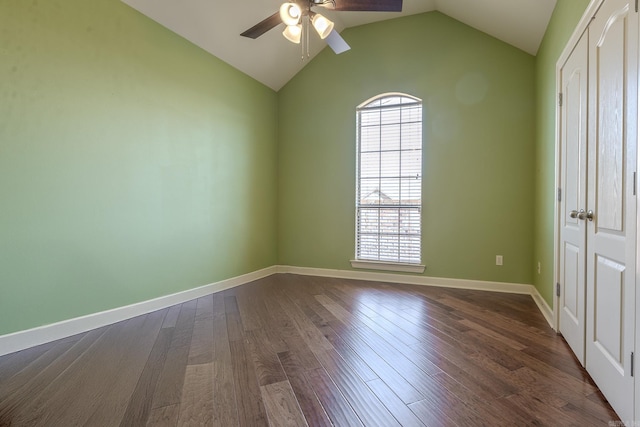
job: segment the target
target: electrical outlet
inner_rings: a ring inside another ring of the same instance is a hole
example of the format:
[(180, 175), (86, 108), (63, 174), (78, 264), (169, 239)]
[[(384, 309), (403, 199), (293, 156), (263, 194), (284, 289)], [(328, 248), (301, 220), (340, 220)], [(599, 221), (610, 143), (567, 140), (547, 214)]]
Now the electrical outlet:
[(537, 265), (537, 273), (540, 274), (541, 274), (541, 262), (538, 262)]
[(503, 256), (501, 255), (496, 255), (496, 265), (498, 266), (502, 266), (503, 264)]

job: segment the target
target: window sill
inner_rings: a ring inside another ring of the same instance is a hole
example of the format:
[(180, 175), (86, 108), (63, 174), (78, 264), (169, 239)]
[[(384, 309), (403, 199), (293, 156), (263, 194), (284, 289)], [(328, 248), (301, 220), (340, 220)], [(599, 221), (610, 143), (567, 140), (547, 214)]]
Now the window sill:
[(384, 262), (379, 261), (363, 260), (351, 260), (350, 262), (352, 267), (358, 269), (363, 269), (378, 270), (402, 272), (415, 273), (423, 273), (425, 270), (425, 265), (404, 263)]

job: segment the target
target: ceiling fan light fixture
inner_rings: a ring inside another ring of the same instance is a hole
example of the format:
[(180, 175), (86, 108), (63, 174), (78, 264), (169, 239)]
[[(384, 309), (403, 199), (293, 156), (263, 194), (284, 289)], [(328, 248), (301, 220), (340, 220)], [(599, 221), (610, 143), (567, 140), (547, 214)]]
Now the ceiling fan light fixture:
[(312, 18), (312, 24), (315, 29), (319, 35), (321, 39), (325, 39), (332, 31), (334, 27), (334, 23), (320, 14), (315, 13)]
[(280, 15), (282, 22), (289, 26), (293, 26), (297, 25), (300, 21), (301, 16), (302, 12), (299, 6), (295, 3), (286, 2), (282, 4), (280, 8)]
[(294, 43), (299, 44), (301, 40), (302, 29), (302, 25), (298, 24), (296, 25), (288, 25), (286, 26), (284, 31), (283, 32), (283, 36), (290, 41)]

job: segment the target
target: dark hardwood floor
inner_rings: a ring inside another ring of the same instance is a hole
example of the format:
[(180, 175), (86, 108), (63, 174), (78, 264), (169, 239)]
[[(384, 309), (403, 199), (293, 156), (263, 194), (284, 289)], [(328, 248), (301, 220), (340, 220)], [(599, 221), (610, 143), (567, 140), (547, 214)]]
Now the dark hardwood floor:
[(287, 426), (291, 425), (330, 426), (518, 426), (537, 425), (560, 426), (605, 426), (617, 417), (561, 338), (552, 331), (529, 296), (290, 275), (278, 275), (55, 342), (0, 357), (0, 426), (139, 426), (148, 425)]

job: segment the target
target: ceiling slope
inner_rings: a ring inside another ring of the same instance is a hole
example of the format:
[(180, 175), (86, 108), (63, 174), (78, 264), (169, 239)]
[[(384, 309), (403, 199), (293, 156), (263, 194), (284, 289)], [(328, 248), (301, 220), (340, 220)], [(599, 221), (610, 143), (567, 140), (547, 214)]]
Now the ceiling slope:
[[(122, 0), (127, 4), (153, 20), (276, 91), (282, 87), (316, 55), (325, 47), (325, 43), (313, 34), (310, 38), (310, 57), (303, 60), (301, 46), (288, 42), (282, 35), (283, 25), (277, 27), (255, 40), (239, 36), (242, 32), (277, 11), (282, 0), (192, 0), (181, 2), (173, 0)], [(338, 12), (325, 10), (321, 12), (335, 22), (337, 30), (393, 18), (436, 10), (531, 54), (536, 54), (557, 0), (404, 0), (403, 13), (371, 12)]]

